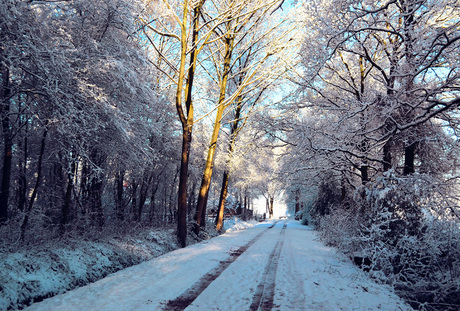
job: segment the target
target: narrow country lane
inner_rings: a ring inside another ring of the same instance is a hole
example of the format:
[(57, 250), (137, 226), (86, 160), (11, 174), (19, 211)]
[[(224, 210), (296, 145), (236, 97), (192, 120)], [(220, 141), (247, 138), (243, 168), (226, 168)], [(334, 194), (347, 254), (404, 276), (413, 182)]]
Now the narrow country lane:
[(387, 288), (376, 284), (368, 279), (366, 275), (345, 258), (316, 240), (315, 233), (309, 228), (301, 225), (296, 221), (270, 221), (242, 231), (230, 232), (208, 241), (175, 251), (145, 263), (123, 270), (95, 283), (33, 305), (28, 310), (245, 310), (411, 310), (402, 301)]

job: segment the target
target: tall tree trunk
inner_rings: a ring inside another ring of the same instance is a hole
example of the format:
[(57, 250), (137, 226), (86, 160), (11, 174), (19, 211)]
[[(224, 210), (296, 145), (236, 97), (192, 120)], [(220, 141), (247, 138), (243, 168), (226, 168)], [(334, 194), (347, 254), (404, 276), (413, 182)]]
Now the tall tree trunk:
[(209, 199), (208, 201), (209, 193), (209, 188), (208, 191), (206, 194), (205, 201), (204, 199), (203, 213), (201, 215), (201, 219), (200, 226), (201, 228), (205, 228), (206, 226), (206, 218), (207, 206)]
[(272, 197), (270, 197), (269, 213), (269, 218), (271, 219), (273, 218), (274, 210), (273, 211), (274, 207), (274, 198)]
[(210, 186), (212, 177), (214, 156), (216, 150), (219, 131), (220, 131), (221, 119), (223, 115), (224, 108), (221, 104), (218, 109), (215, 122), (212, 136), (208, 151), (205, 168), (202, 179), (198, 198), (195, 218), (196, 222), (194, 229), (195, 233), (198, 234), (202, 225), (202, 215), (205, 214), (205, 207)]
[(67, 177), (67, 185), (66, 189), (65, 196), (61, 212), (60, 230), (61, 236), (65, 231), (65, 227), (69, 222), (70, 208), (73, 190), (74, 190), (74, 179), (76, 167), (75, 159), (71, 158), (71, 167)]
[(246, 195), (244, 195), (243, 204), (241, 204), (241, 203), (237, 205), (236, 213), (237, 215), (241, 215), (242, 214), (242, 210), (244, 209), (247, 202), (246, 200), (246, 198), (247, 200)]
[[(357, 95), (357, 100), (362, 102), (362, 98), (365, 90), (365, 86), (366, 70), (364, 57), (360, 55), (359, 59), (360, 69), (360, 89)], [(362, 185), (365, 185), (369, 181), (368, 172), (368, 165), (367, 160), (368, 159), (364, 158), (360, 168)], [(359, 149), (365, 158), (369, 148), (369, 144), (367, 139), (368, 138), (364, 137), (359, 145)], [(364, 116), (364, 111), (360, 118), (360, 122), (364, 130), (366, 127), (366, 122), (363, 120)]]
[(246, 191), (245, 192), (243, 208), (243, 214), (242, 218), (245, 222), (246, 220), (246, 216), (249, 205), (249, 201)]
[(130, 214), (133, 216), (129, 218), (134, 219), (134, 221), (138, 221), (137, 216), (138, 216), (137, 209), (138, 208), (137, 203), (137, 195), (138, 183), (134, 178), (132, 181), (132, 185), (131, 204), (131, 210)]
[(25, 233), (28, 225), (30, 214), (32, 210), (38, 191), (39, 185), (40, 187), (42, 177), (43, 157), (45, 150), (46, 137), (48, 132), (47, 126), (48, 122), (47, 120), (45, 127), (41, 142), (40, 152), (38, 160), (37, 175), (36, 182), (32, 193), (29, 202), (28, 207), (23, 220), (21, 227), (21, 241), (23, 242), (25, 239)]
[(405, 159), (404, 164), (403, 175), (407, 175), (411, 174), (415, 172), (415, 168), (414, 164), (415, 158), (415, 154), (417, 143), (415, 142), (407, 146), (406, 146), (404, 150), (405, 152)]
[[(218, 207), (215, 224), (217, 230), (220, 231), (222, 230), (223, 222), (223, 217), (225, 206), (226, 201), (228, 194), (228, 188), (230, 173), (230, 166), (232, 159), (234, 147), (236, 139), (238, 132), (239, 125), (243, 103), (243, 97), (239, 95), (236, 102), (235, 115), (234, 121), (231, 124), (231, 130), (230, 137), (231, 137), (228, 148), (228, 152), (229, 156), (228, 160), (226, 164), (227, 168), (224, 172)], [(241, 85), (241, 79), (240, 82)]]
[(116, 214), (117, 218), (120, 222), (124, 220), (124, 204), (123, 200), (124, 188), (124, 181), (125, 171), (121, 170), (116, 173), (115, 178), (115, 202)]
[(137, 221), (137, 189), (139, 185), (136, 179), (132, 179), (134, 180), (131, 183), (131, 206), (130, 215), (133, 215), (129, 218), (134, 219), (134, 221)]
[(156, 216), (156, 211), (155, 213), (156, 208), (155, 201), (155, 192), (153, 192), (150, 197), (149, 212), (149, 224), (152, 225), (154, 220)]
[(92, 182), (92, 184), (91, 191), (93, 195), (92, 203), (92, 210), (94, 214), (95, 219), (95, 223), (98, 227), (101, 231), (102, 230), (104, 223), (104, 217), (102, 203), (103, 181), (100, 175), (99, 177), (98, 175), (97, 179)]
[[(397, 45), (394, 48), (393, 58), (390, 59), (390, 66), (389, 78), (387, 82), (387, 88), (386, 92), (387, 98), (391, 98), (394, 96), (396, 77), (398, 57), (397, 58), (398, 53), (396, 53)], [(383, 147), (383, 171), (385, 172), (389, 171), (392, 167), (392, 160), (391, 147), (393, 135), (391, 135), (385, 143)], [(394, 131), (394, 124), (387, 120), (385, 120), (384, 127), (385, 132), (383, 133), (386, 135)], [(385, 106), (385, 102), (382, 102), (382, 105)]]
[(368, 165), (364, 164), (362, 164), (360, 168), (361, 176), (361, 181), (362, 185), (366, 185), (369, 181), (368, 170)]
[(198, 53), (197, 48), (199, 29), (199, 20), (203, 4), (206, 0), (201, 0), (194, 8), (193, 12), (191, 52), (190, 55), (190, 65), (185, 92), (185, 104), (187, 111), (187, 116), (185, 116), (182, 106), (182, 90), (184, 83), (186, 54), (189, 48), (187, 42), (187, 19), (189, 14), (187, 6), (184, 6), (184, 12), (182, 25), (181, 50), (181, 58), (178, 79), (176, 97), (176, 109), (182, 125), (182, 147), (181, 164), (179, 178), (178, 203), (177, 216), (177, 236), (182, 247), (186, 247), (187, 225), (187, 183), (188, 173), (189, 155), (192, 137), (192, 132), (194, 119), (192, 97), (192, 91)]
[[(406, 101), (411, 101), (413, 94), (414, 82), (416, 67), (415, 60), (414, 43), (417, 39), (413, 35), (415, 34), (414, 27), (416, 22), (414, 18), (418, 5), (415, 1), (402, 1), (402, 7), (404, 19), (404, 55), (407, 63), (406, 67), (407, 73), (405, 73), (404, 81), (405, 85), (404, 86)], [(403, 175), (408, 175), (415, 172), (414, 162), (417, 143), (414, 142), (404, 148), (405, 157), (404, 164)], [(414, 118), (412, 109), (405, 110), (403, 105), (403, 116), (409, 121)]]
[[(156, 198), (156, 194), (158, 190), (160, 183), (160, 182), (161, 181), (157, 180), (153, 187), (152, 188), (150, 199), (150, 207), (149, 218), (151, 225), (153, 222), (153, 221), (156, 217), (156, 206), (155, 202)], [(156, 178), (159, 179), (159, 175)]]
[(101, 230), (104, 224), (104, 217), (102, 203), (103, 182), (103, 178), (99, 172), (92, 180), (90, 189), (91, 197), (90, 203), (93, 223)]
[[(369, 168), (367, 159), (364, 158), (359, 169), (361, 174), (361, 181), (362, 185), (366, 185), (368, 183), (369, 179), (368, 172), (368, 168)], [(368, 140), (364, 138), (360, 144), (359, 147), (360, 152), (361, 152), (364, 157), (367, 156), (369, 146), (368, 145)]]
[(24, 125), (25, 131), (22, 149), (23, 151), (22, 160), (19, 161), (18, 192), (18, 211), (24, 211), (27, 199), (27, 171), (28, 149), (28, 121), (26, 120)]
[(190, 124), (190, 127), (186, 127), (183, 131), (182, 149), (181, 164), (179, 178), (178, 203), (178, 218), (177, 235), (180, 243), (182, 247), (186, 247), (187, 227), (187, 180), (188, 174), (189, 154), (192, 135), (192, 127)]
[[(346, 198), (347, 193), (346, 188), (346, 181), (345, 174), (342, 170), (341, 177), (341, 182), (340, 180), (341, 186), (341, 201), (343, 204)], [(303, 211), (303, 207), (301, 210)]]
[(0, 191), (0, 224), (4, 222), (8, 219), (8, 210), (10, 187), (11, 175), (13, 146), (12, 137), (12, 132), (10, 126), (10, 92), (11, 94), (9, 79), (9, 68), (3, 68), (3, 65), (0, 65), (2, 70), (1, 74), (3, 78), (2, 85), (3, 92), (2, 93), (2, 100), (0, 110), (0, 116), (2, 119), (2, 133), (4, 142), (3, 163), (3, 170)]
[(80, 178), (79, 193), (78, 197), (82, 198), (81, 199), (80, 202), (81, 202), (80, 206), (81, 210), (81, 215), (85, 222), (87, 222), (88, 221), (89, 191), (88, 192), (89, 186), (89, 175), (90, 171), (88, 161), (86, 158), (83, 158), (81, 162), (81, 171)]
[(177, 215), (177, 211), (173, 209), (174, 201), (174, 189), (176, 189), (176, 184), (177, 180), (180, 170), (178, 169), (176, 169), (176, 173), (175, 173), (169, 196), (169, 208), (171, 219), (173, 222), (175, 218), (176, 220)]
[(223, 217), (225, 208), (225, 204), (227, 196), (228, 187), (229, 179), (229, 175), (228, 170), (224, 171), (222, 184), (217, 213), (215, 224), (217, 230), (221, 232), (223, 225)]
[(194, 228), (195, 233), (198, 234), (200, 230), (200, 226), (204, 226), (204, 222), (202, 222), (202, 216), (206, 213), (205, 208), (207, 202), (207, 198), (211, 181), (215, 151), (216, 151), (218, 137), (221, 126), (221, 122), (225, 108), (224, 103), (227, 86), (228, 78), (230, 71), (231, 58), (232, 56), (234, 41), (234, 34), (226, 35), (225, 42), (225, 54), (222, 75), (222, 79), (220, 85), (220, 91), (217, 111), (210, 143), (209, 145), (205, 168), (203, 175), (198, 198), (196, 212), (196, 224)]
[(297, 189), (295, 191), (295, 215), (297, 215), (297, 214), (300, 210), (300, 191), (301, 190)]
[(163, 223), (169, 223), (170, 221), (168, 220), (167, 211), (168, 213), (167, 202), (167, 188), (165, 187), (163, 187), (163, 202), (162, 204), (164, 208), (163, 209)]
[(104, 174), (102, 170), (103, 165), (106, 159), (106, 155), (100, 152), (97, 148), (93, 148), (90, 154), (90, 161), (96, 166), (97, 170), (90, 171), (91, 169), (87, 163), (86, 166), (86, 170), (84, 178), (86, 179), (85, 185), (87, 198), (84, 208), (88, 209), (90, 218), (90, 224), (102, 230), (104, 223), (104, 217), (102, 203), (102, 196), (104, 185)]
[(142, 215), (144, 206), (147, 199), (148, 191), (148, 190), (153, 179), (153, 172), (148, 178), (147, 182), (146, 180), (144, 180), (148, 177), (144, 175), (140, 190), (139, 197), (138, 212), (137, 219), (140, 223), (142, 220)]
[(391, 154), (390, 141), (388, 141), (384, 144), (383, 149), (383, 170), (384, 172), (389, 171), (392, 167), (391, 160), (392, 162)]
[(196, 206), (196, 192), (197, 184), (194, 180), (193, 182), (189, 196), (188, 205), (188, 217), (190, 218), (194, 216), (194, 211), (193, 207)]
[(266, 212), (264, 214), (264, 221), (266, 218), (266, 214), (270, 214), (270, 204), (269, 197), (266, 197)]

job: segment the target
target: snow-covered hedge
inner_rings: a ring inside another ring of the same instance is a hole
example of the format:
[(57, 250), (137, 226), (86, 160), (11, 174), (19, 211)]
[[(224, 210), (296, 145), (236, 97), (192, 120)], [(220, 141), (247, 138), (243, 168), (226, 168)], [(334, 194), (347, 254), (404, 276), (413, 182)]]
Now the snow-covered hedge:
[(317, 217), (317, 227), (321, 236), (326, 242), (339, 248), (353, 258), (367, 261), (370, 275), (383, 282), (393, 285), (398, 294), (407, 300), (417, 310), (460, 310), (460, 219), (454, 214), (456, 201), (450, 197), (444, 183), (439, 182), (431, 177), (423, 175), (414, 175), (410, 177), (398, 177), (393, 174), (388, 173), (371, 184), (356, 191), (352, 204), (337, 204), (329, 206), (329, 214)]

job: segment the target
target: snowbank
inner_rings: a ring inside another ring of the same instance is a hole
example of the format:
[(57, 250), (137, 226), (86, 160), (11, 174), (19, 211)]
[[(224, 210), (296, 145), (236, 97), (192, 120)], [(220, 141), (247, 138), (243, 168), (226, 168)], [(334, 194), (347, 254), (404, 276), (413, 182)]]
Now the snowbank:
[[(12, 310), (21, 309), (35, 302), (99, 280), (110, 274), (153, 258), (179, 248), (176, 237), (174, 228), (151, 230), (136, 235), (113, 237), (95, 241), (68, 240), (27, 248), (11, 253), (0, 253), (0, 310)], [(188, 244), (192, 244), (200, 240), (190, 235), (188, 239)], [(207, 233), (205, 238), (213, 237), (215, 233)]]
[[(110, 274), (159, 256), (179, 248), (176, 237), (174, 228), (162, 228), (139, 233), (134, 235), (113, 237), (95, 241), (83, 240), (66, 240), (23, 249), (10, 253), (6, 252), (0, 253), (0, 310), (12, 310), (21, 309), (31, 304), (67, 291), (79, 287), (92, 283)], [(258, 221), (243, 221), (235, 217), (225, 221), (225, 231), (231, 231), (242, 230), (254, 226)], [(216, 230), (208, 229), (200, 233), (200, 239), (191, 233), (187, 240), (187, 244), (193, 244), (199, 241), (211, 238), (217, 235)], [(208, 228), (212, 227), (211, 223)]]
[(225, 219), (224, 222), (223, 226), (226, 232), (229, 232), (233, 231), (246, 229), (251, 227), (259, 223), (258, 221), (254, 220), (245, 221), (237, 217), (234, 217), (229, 219)]

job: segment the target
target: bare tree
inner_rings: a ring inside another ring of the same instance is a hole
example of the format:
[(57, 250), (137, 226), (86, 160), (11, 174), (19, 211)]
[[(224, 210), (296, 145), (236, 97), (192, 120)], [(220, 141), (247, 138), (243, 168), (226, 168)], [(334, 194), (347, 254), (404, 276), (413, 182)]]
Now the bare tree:
[[(216, 41), (218, 54), (211, 54), (217, 74), (217, 79), (214, 78), (218, 90), (215, 119), (207, 154), (206, 163), (197, 202), (195, 233), (199, 232), (201, 226), (205, 226), (205, 219), (207, 199), (212, 176), (214, 158), (223, 117), (230, 105), (243, 94), (247, 94), (264, 83), (272, 82), (278, 78), (283, 68), (281, 55), (285, 56), (292, 52), (290, 43), (292, 27), (281, 27), (283, 21), (264, 28), (264, 24), (271, 18), (269, 14), (279, 5), (279, 1), (269, 1), (251, 4), (235, 0), (228, 8), (232, 13), (231, 18), (224, 24), (223, 29), (217, 28), (217, 35), (220, 40)], [(229, 90), (228, 86), (229, 78), (232, 74), (241, 78), (235, 89)], [(269, 36), (277, 36), (276, 40), (268, 41)], [(245, 64), (240, 67), (236, 66), (242, 59)], [(274, 71), (266, 70), (269, 68)]]

